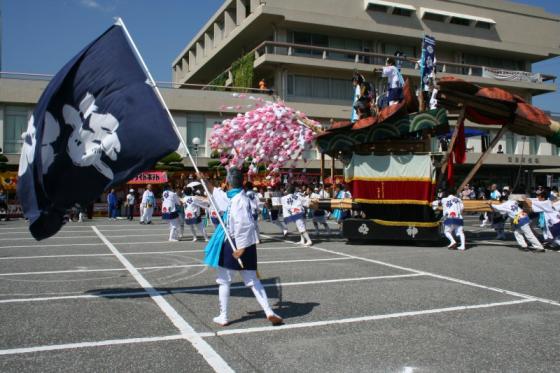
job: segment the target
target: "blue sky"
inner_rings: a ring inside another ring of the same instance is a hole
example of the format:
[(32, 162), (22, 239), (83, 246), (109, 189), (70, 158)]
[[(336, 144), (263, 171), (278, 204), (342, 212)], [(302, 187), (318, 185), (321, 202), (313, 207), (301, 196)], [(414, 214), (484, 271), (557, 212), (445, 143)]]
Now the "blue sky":
[[(113, 23), (113, 17), (118, 16), (122, 17), (156, 80), (161, 81), (170, 81), (172, 61), (223, 2), (222, 0), (30, 0), (0, 0), (2, 9), (2, 70), (7, 71), (54, 74), (76, 53)], [(538, 96), (534, 103), (546, 110), (560, 113), (560, 93)], [(560, 57), (534, 65), (534, 71), (560, 76)], [(560, 14), (560, 0), (516, 0), (517, 2), (542, 7), (555, 14)]]

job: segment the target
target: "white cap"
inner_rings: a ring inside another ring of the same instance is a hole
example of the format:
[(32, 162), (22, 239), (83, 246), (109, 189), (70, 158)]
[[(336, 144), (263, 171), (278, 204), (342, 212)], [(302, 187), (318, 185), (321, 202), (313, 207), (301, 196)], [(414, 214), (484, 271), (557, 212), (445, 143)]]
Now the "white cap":
[(134, 191), (134, 189), (130, 189), (129, 192), (129, 193), (133, 193)]
[(254, 187), (253, 190), (254, 191), (256, 192), (257, 190), (258, 192), (258, 188), (256, 187)]

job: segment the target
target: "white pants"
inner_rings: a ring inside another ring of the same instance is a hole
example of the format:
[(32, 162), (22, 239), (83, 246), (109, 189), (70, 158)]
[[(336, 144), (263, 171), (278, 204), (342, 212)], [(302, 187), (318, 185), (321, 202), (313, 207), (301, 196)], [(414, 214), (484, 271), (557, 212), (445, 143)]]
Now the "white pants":
[(543, 249), (543, 247), (539, 240), (535, 236), (531, 229), (529, 224), (525, 224), (524, 226), (518, 227), (514, 230), (514, 236), (519, 245), (523, 248), (527, 248), (528, 247), (527, 243), (525, 239), (527, 239), (532, 247), (536, 249)]
[(146, 223), (151, 222), (154, 209), (153, 207), (147, 208), (149, 207), (144, 207), (144, 210), (140, 220), (141, 222), (145, 222)]
[(173, 219), (168, 220), (170, 232), (169, 236), (169, 240), (176, 240), (178, 239), (179, 227), (179, 219), (177, 218)]

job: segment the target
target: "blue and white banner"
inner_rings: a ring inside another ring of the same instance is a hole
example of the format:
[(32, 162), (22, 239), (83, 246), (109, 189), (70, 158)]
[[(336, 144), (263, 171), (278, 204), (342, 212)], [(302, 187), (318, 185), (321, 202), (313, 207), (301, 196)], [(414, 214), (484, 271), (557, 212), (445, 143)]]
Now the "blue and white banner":
[(423, 40), (422, 47), (422, 55), (420, 63), (420, 67), (421, 83), (423, 90), (427, 90), (428, 83), (430, 78), (434, 72), (436, 59), (435, 52), (436, 41), (434, 37), (429, 36), (425, 36)]
[(78, 54), (62, 68), (50, 82), (43, 93), (28, 124), (27, 131), (22, 135), (23, 143), (19, 168), (19, 179), (17, 191), (25, 216), (29, 220), (31, 234), (38, 240), (52, 236), (62, 227), (66, 210), (77, 203), (84, 205), (94, 200), (106, 189), (130, 180), (141, 172), (152, 167), (157, 161), (178, 148), (179, 141), (164, 104), (160, 101), (128, 39), (123, 26), (115, 24)]

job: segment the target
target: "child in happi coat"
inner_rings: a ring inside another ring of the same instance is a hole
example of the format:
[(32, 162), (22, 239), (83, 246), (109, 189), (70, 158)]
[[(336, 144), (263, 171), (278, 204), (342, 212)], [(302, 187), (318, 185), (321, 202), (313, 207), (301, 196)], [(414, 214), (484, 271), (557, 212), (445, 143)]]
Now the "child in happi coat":
[(169, 225), (170, 232), (169, 237), (169, 241), (178, 241), (178, 233), (179, 223), (178, 216), (179, 214), (176, 206), (181, 203), (176, 193), (172, 191), (168, 184), (166, 185), (163, 192), (162, 197), (162, 219), (168, 221)]
[(296, 226), (301, 236), (300, 244), (307, 246), (311, 246), (312, 242), (306, 229), (305, 220), (305, 207), (309, 205), (309, 199), (303, 197), (299, 194), (295, 192), (295, 185), (290, 185), (287, 190), (288, 194), (281, 199), (284, 222), (286, 225), (293, 222)]
[[(465, 237), (463, 229), (463, 219), (462, 214), (464, 207), (462, 201), (450, 192), (447, 197), (441, 200), (441, 204), (443, 209), (444, 225), (444, 233), (450, 242), (448, 248), (451, 249), (465, 250)], [(460, 238), (460, 245), (457, 249), (457, 243), (453, 236), (453, 233)]]
[(195, 226), (203, 236), (205, 241), (209, 241), (203, 224), (200, 211), (200, 204), (196, 201), (198, 197), (195, 196), (192, 188), (187, 187), (183, 190), (185, 195), (182, 200), (184, 208), (185, 219), (185, 223), (190, 227), (193, 237), (193, 242), (197, 242), (197, 235), (195, 230)]
[(545, 251), (541, 243), (535, 236), (530, 227), (530, 219), (526, 212), (523, 211), (519, 206), (518, 202), (514, 200), (509, 200), (497, 205), (490, 204), (490, 207), (495, 211), (505, 214), (512, 219), (512, 227), (514, 231), (514, 236), (520, 247), (528, 251), (528, 246), (526, 240), (530, 243), (532, 248), (539, 252), (543, 252)]
[[(220, 314), (212, 320), (220, 326), (225, 326), (229, 323), (228, 314), (228, 308), (230, 292), (230, 286), (234, 276), (237, 272), (242, 276), (245, 286), (250, 287), (254, 295), (269, 321), (275, 326), (283, 322), (282, 318), (273, 312), (269, 304), (266, 292), (257, 275), (257, 255), (256, 244), (258, 240), (258, 235), (252, 214), (251, 203), (243, 188), (243, 175), (241, 171), (232, 166), (228, 172), (227, 181), (230, 187), (227, 194), (209, 184), (208, 188), (214, 198), (221, 200), (225, 195), (228, 200), (227, 210), (224, 214), (224, 221), (227, 230), (237, 249), (235, 252), (228, 240), (221, 224), (216, 230), (206, 248), (204, 262), (212, 267), (217, 268), (217, 282), (219, 286), (219, 302)], [(238, 259), (242, 261), (243, 267), (239, 264)]]

